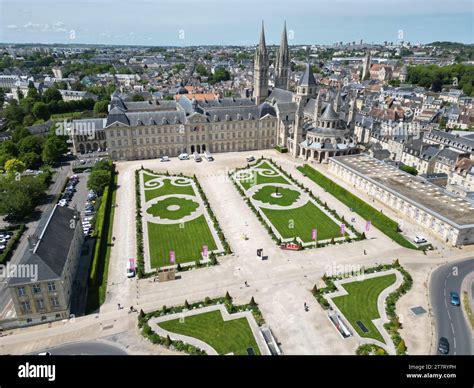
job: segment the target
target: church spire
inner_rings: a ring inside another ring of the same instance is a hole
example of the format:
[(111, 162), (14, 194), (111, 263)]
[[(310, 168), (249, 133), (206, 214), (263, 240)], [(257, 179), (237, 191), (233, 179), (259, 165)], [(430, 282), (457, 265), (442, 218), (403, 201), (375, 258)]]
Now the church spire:
[(256, 50), (254, 64), (254, 86), (253, 95), (256, 101), (256, 104), (259, 105), (268, 97), (268, 54), (266, 46), (265, 38), (264, 25), (262, 20), (262, 27), (260, 35), (260, 41), (258, 46)]
[(286, 21), (285, 21), (281, 39), (280, 47), (276, 58), (275, 73), (275, 87), (287, 90), (289, 86), (290, 66), (288, 41), (287, 38), (287, 34)]
[(265, 32), (264, 29), (264, 23), (262, 19), (261, 33), (260, 34), (259, 49), (261, 50), (265, 50), (266, 52)]

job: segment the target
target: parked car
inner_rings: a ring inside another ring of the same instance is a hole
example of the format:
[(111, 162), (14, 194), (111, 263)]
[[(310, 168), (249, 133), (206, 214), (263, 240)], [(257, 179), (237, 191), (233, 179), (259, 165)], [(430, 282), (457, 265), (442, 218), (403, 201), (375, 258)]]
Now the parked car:
[(8, 241), (5, 239), (0, 239), (0, 244), (3, 245), (7, 243)]
[(131, 278), (135, 276), (135, 270), (134, 259), (129, 259), (127, 262), (126, 274), (128, 278)]
[(427, 243), (426, 237), (425, 239), (423, 236), (418, 236), (417, 234), (413, 240), (416, 244), (420, 244)]
[(195, 160), (195, 162), (201, 162), (202, 160), (202, 159), (199, 153), (195, 152), (194, 151), (193, 156)]
[(247, 162), (251, 162), (255, 161), (255, 157), (253, 156), (248, 156), (247, 158), (246, 156), (246, 160)]
[(0, 239), (5, 239), (7, 240), (11, 238), (11, 235), (2, 233), (1, 235), (0, 233)]
[(169, 157), (167, 156), (162, 156), (160, 159), (161, 162), (166, 162), (170, 161)]
[(0, 250), (3, 251), (6, 247), (6, 245), (0, 245)]
[(458, 293), (456, 292), (450, 292), (450, 301), (451, 305), (456, 306), (460, 306), (460, 298)]
[(187, 160), (189, 159), (189, 155), (186, 153), (181, 153), (178, 157), (179, 160)]
[(449, 352), (449, 341), (444, 337), (439, 338), (438, 351), (442, 354), (448, 354)]

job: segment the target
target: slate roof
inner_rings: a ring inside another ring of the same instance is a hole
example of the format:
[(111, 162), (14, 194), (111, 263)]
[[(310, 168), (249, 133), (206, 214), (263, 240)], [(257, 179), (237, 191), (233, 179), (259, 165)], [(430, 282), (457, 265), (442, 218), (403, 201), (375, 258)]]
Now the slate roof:
[[(70, 227), (70, 223), (75, 215), (75, 211), (67, 207), (61, 207), (56, 205), (47, 221), (45, 226), (40, 224), (35, 232), (39, 239), (33, 251), (27, 250), (21, 259), (19, 264), (32, 264), (37, 265), (38, 273), (38, 277), (37, 281), (53, 280), (61, 277), (66, 263), (71, 244), (76, 230)], [(31, 283), (31, 278), (14, 277), (9, 278), (9, 285)]]
[(274, 101), (278, 103), (288, 103), (293, 101), (293, 93), (290, 91), (278, 88), (274, 88), (271, 92), (271, 93), (267, 99), (269, 101)]
[(310, 64), (306, 64), (306, 67), (303, 75), (299, 82), (300, 87), (301, 86), (316, 86), (316, 81)]
[(338, 113), (336, 113), (332, 105), (333, 104), (328, 104), (322, 113), (320, 119), (324, 121), (334, 121), (339, 120), (339, 116)]

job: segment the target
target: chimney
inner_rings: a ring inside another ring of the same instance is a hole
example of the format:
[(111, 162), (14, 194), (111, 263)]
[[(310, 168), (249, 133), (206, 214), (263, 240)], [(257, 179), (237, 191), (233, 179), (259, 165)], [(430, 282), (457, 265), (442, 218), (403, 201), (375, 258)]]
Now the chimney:
[(29, 249), (31, 251), (33, 251), (35, 247), (37, 242), (38, 242), (38, 237), (34, 234), (27, 236)]

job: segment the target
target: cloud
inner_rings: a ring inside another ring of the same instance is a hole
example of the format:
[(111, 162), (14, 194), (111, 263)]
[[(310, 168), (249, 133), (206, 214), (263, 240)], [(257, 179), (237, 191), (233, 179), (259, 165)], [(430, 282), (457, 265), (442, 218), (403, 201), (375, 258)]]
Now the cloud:
[(56, 33), (61, 32), (66, 32), (65, 24), (63, 22), (59, 21), (52, 24), (44, 23), (37, 23), (27, 22), (27, 23), (23, 25), (23, 30), (30, 32), (52, 32)]
[(15, 24), (11, 24), (6, 26), (7, 29), (11, 29), (16, 30), (20, 28)]

